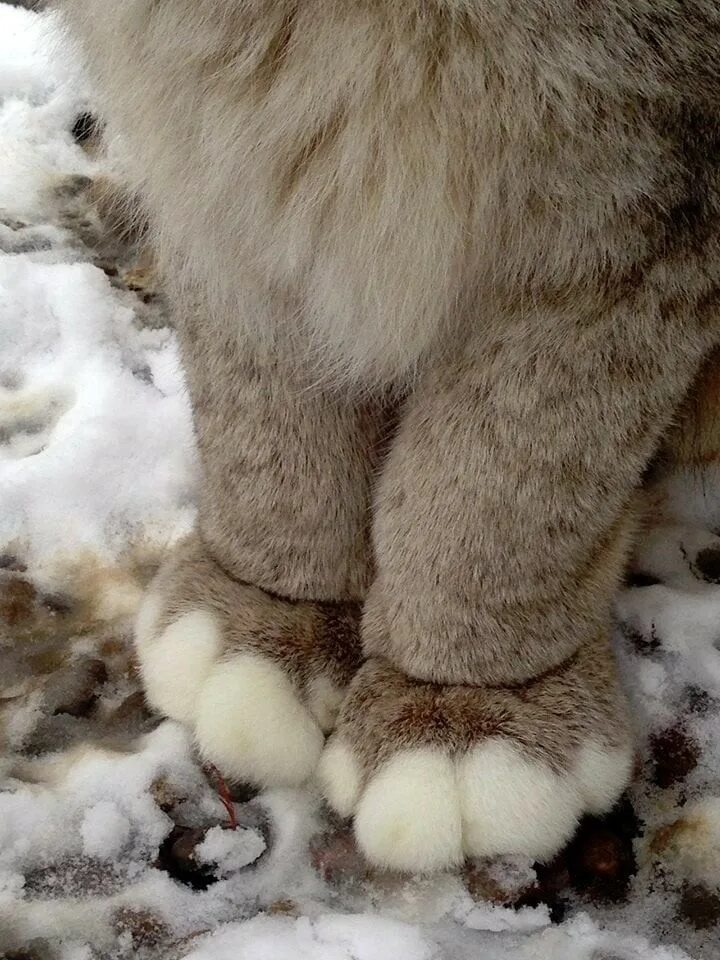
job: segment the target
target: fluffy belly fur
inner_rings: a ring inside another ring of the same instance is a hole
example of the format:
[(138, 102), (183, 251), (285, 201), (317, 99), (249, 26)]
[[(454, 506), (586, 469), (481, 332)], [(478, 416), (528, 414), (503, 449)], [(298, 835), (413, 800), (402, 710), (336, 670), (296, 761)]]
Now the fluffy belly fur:
[(340, 376), (383, 382), (408, 376), (427, 355), (472, 326), (495, 331), (519, 303), (574, 296), (574, 311), (623, 282), (665, 242), (668, 227), (662, 213), (682, 201), (684, 161), (672, 123), (682, 97), (663, 80), (679, 55), (641, 38), (634, 2), (605, 13), (594, 4), (439, 0), (331, 3), (326, 0), (99, 0), (95, 4), (65, 0), (67, 16), (86, 43), (111, 129), (129, 143), (133, 176), (153, 215), (161, 257), (171, 274), (202, 290), (201, 300), (239, 330), (297, 339)]

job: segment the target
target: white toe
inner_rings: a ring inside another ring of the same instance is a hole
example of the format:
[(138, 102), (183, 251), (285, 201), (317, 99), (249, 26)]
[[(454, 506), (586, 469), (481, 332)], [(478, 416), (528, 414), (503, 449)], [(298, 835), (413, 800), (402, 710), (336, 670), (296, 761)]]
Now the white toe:
[(138, 620), (136, 643), (141, 674), (148, 702), (160, 712), (173, 719), (188, 723), (194, 720), (200, 690), (222, 648), (221, 629), (216, 617), (208, 611), (196, 610), (184, 615), (169, 626), (155, 639), (148, 630), (148, 623), (143, 621), (142, 613)]
[(453, 762), (444, 754), (427, 747), (398, 753), (384, 764), (373, 778), (360, 800), (355, 819), (355, 832), (360, 847), (371, 861), (385, 868), (415, 872), (429, 872), (459, 864), (462, 860), (461, 828), (458, 792)]
[(577, 825), (582, 806), (579, 790), (572, 778), (558, 775), (544, 764), (527, 759), (510, 742), (497, 738), (492, 738), (474, 749), (460, 761), (458, 767), (463, 826), (463, 840), (466, 853), (473, 856), (490, 856), (498, 854), (522, 854), (541, 860), (553, 856), (572, 835)]
[(216, 665), (204, 685), (199, 696), (196, 725), (196, 738), (203, 755), (229, 776), (251, 781), (264, 786), (295, 785), (304, 781), (315, 771), (324, 740), (321, 730), (300, 701), (290, 681), (281, 668), (267, 659), (253, 654), (244, 654)]
[(631, 779), (633, 763), (633, 751), (630, 747), (610, 749), (595, 743), (590, 743), (581, 748), (573, 770), (574, 777), (578, 784), (587, 811), (594, 814), (601, 814), (610, 810)]
[(354, 812), (360, 793), (361, 780), (359, 766), (350, 748), (339, 737), (335, 737), (328, 744), (321, 757), (317, 773), (317, 778), (323, 795), (333, 809), (342, 817), (348, 817)]

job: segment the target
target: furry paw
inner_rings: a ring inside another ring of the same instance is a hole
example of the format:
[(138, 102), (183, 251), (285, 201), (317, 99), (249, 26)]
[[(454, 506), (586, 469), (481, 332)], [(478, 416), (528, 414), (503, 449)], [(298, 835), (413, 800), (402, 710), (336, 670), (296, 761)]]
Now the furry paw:
[(202, 755), (230, 777), (264, 786), (299, 784), (313, 774), (324, 743), (324, 734), (332, 730), (343, 695), (360, 661), (358, 634), (359, 608), (354, 604), (291, 602), (231, 579), (207, 555), (195, 537), (182, 544), (152, 584), (137, 618), (135, 641), (147, 701), (158, 711), (191, 727)]
[(343, 704), (336, 732), (326, 747), (318, 771), (326, 800), (341, 816), (353, 816), (357, 842), (371, 863), (392, 869), (424, 873), (457, 865), (467, 856), (480, 857), (520, 853), (542, 861), (553, 856), (571, 837), (582, 814), (607, 812), (629, 781), (633, 758), (623, 699), (616, 685), (611, 652), (604, 646), (583, 650), (555, 670), (521, 686), (488, 688), (438, 685), (411, 680), (380, 660), (369, 661), (358, 673)]

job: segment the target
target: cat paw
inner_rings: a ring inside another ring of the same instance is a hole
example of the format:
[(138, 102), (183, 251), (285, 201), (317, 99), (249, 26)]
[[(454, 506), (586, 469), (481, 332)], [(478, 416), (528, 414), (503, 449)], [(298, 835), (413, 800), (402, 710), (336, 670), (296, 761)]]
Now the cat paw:
[(518, 687), (446, 686), (411, 680), (380, 659), (368, 661), (358, 673), (343, 704), (336, 731), (325, 748), (317, 773), (328, 804), (344, 817), (353, 816), (356, 839), (365, 856), (376, 866), (403, 871), (430, 872), (459, 865), (465, 858), (519, 853), (541, 861), (551, 858), (572, 836), (582, 814), (609, 811), (629, 781), (633, 758), (623, 699), (618, 689), (610, 650), (605, 647), (583, 650), (552, 672)]
[(135, 633), (136, 650), (147, 701), (157, 711), (191, 728), (201, 755), (229, 777), (263, 786), (300, 784), (314, 772), (327, 734), (333, 727), (345, 691), (361, 660), (358, 633), (359, 609), (358, 605), (289, 601), (231, 579), (206, 553), (195, 536), (180, 545), (150, 586), (138, 616)]

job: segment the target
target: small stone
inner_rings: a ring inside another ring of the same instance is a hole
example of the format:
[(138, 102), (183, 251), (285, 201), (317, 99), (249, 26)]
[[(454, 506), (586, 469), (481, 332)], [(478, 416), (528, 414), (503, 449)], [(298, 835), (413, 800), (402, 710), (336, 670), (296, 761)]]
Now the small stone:
[(89, 713), (99, 696), (99, 688), (107, 681), (107, 668), (103, 660), (88, 657), (73, 661), (50, 677), (45, 688), (45, 700), (54, 715), (65, 714), (75, 717), (83, 717)]
[(104, 259), (99, 259), (94, 261), (94, 265), (109, 277), (116, 277), (120, 274), (116, 264)]
[(49, 612), (53, 614), (62, 615), (68, 615), (72, 610), (72, 603), (69, 598), (56, 594), (49, 594), (42, 597), (40, 601), (41, 606)]
[(367, 881), (373, 872), (356, 845), (352, 830), (347, 827), (322, 833), (313, 838), (310, 843), (310, 852), (311, 862), (322, 878), (332, 884)]
[(687, 884), (682, 891), (679, 907), (680, 916), (691, 923), (696, 929), (703, 930), (716, 926), (720, 921), (720, 894), (700, 885), (691, 885)]
[(534, 867), (537, 878), (537, 883), (526, 891), (512, 906), (536, 908), (540, 905), (545, 905), (549, 910), (551, 922), (557, 924), (562, 922), (566, 915), (568, 897), (571, 890), (571, 883), (565, 851), (561, 853), (549, 863), (536, 863)]
[(41, 674), (45, 675), (50, 674), (61, 668), (66, 659), (66, 654), (62, 647), (57, 645), (36, 652), (28, 655), (27, 659), (27, 663), (34, 674)]
[(650, 741), (650, 750), (653, 768), (652, 778), (654, 783), (664, 790), (684, 780), (696, 767), (700, 758), (700, 749), (698, 744), (692, 739), (679, 727), (672, 727), (651, 736)]
[(565, 854), (570, 882), (575, 891), (588, 895), (593, 900), (619, 901), (626, 898), (632, 878), (637, 870), (632, 840), (638, 835), (640, 827), (631, 805), (626, 799), (622, 801), (604, 818), (588, 817), (583, 819), (575, 836), (566, 849)]
[(150, 911), (143, 908), (134, 908), (125, 906), (118, 909), (113, 916), (113, 925), (118, 935), (130, 934), (132, 948), (136, 950), (148, 947), (156, 947), (171, 940), (171, 932), (167, 925)]
[(112, 722), (130, 725), (135, 724), (141, 725), (155, 719), (148, 707), (144, 695), (142, 691), (137, 691), (124, 699), (111, 715)]
[(17, 950), (11, 950), (0, 954), (1, 960), (54, 960), (56, 953), (51, 948), (47, 940), (38, 938), (33, 940), (25, 946)]
[(650, 633), (645, 634), (626, 624), (623, 627), (623, 632), (626, 639), (631, 645), (637, 653), (646, 656), (650, 656), (657, 652), (662, 646), (661, 640), (657, 635), (654, 624), (651, 628)]
[(698, 571), (706, 582), (715, 583), (720, 583), (720, 548), (716, 547), (708, 547), (699, 551), (695, 559), (695, 566)]
[(31, 619), (34, 615), (36, 595), (35, 587), (29, 581), (19, 577), (13, 577), (0, 583), (0, 619), (4, 620), (9, 626), (16, 626)]
[(504, 868), (504, 859), (496, 860), (474, 860), (466, 862), (462, 871), (463, 880), (468, 891), (475, 900), (513, 907), (537, 888), (536, 875), (532, 869), (519, 870), (510, 862)]
[(28, 871), (25, 876), (25, 892), (34, 898), (48, 900), (61, 899), (71, 896), (107, 896), (115, 893), (123, 887), (124, 879), (113, 864), (93, 857), (75, 855)]
[(200, 862), (195, 851), (205, 838), (208, 828), (182, 826), (176, 825), (160, 847), (157, 865), (177, 881), (196, 890), (205, 890), (219, 879), (207, 865)]
[(161, 810), (166, 813), (170, 813), (180, 802), (183, 798), (179, 796), (178, 791), (165, 778), (161, 777), (153, 782), (150, 787), (150, 793), (154, 801)]
[(145, 302), (157, 295), (158, 281), (158, 277), (153, 267), (138, 266), (129, 270), (122, 275), (123, 281), (128, 289), (140, 295), (145, 298)]
[(694, 714), (704, 716), (712, 709), (717, 706), (717, 702), (707, 691), (696, 685), (690, 685), (685, 689), (683, 699), (685, 704), (690, 712)]
[(294, 917), (300, 916), (300, 909), (298, 905), (295, 901), (288, 899), (281, 899), (275, 901), (268, 906), (267, 912), (272, 915), (276, 915)]

